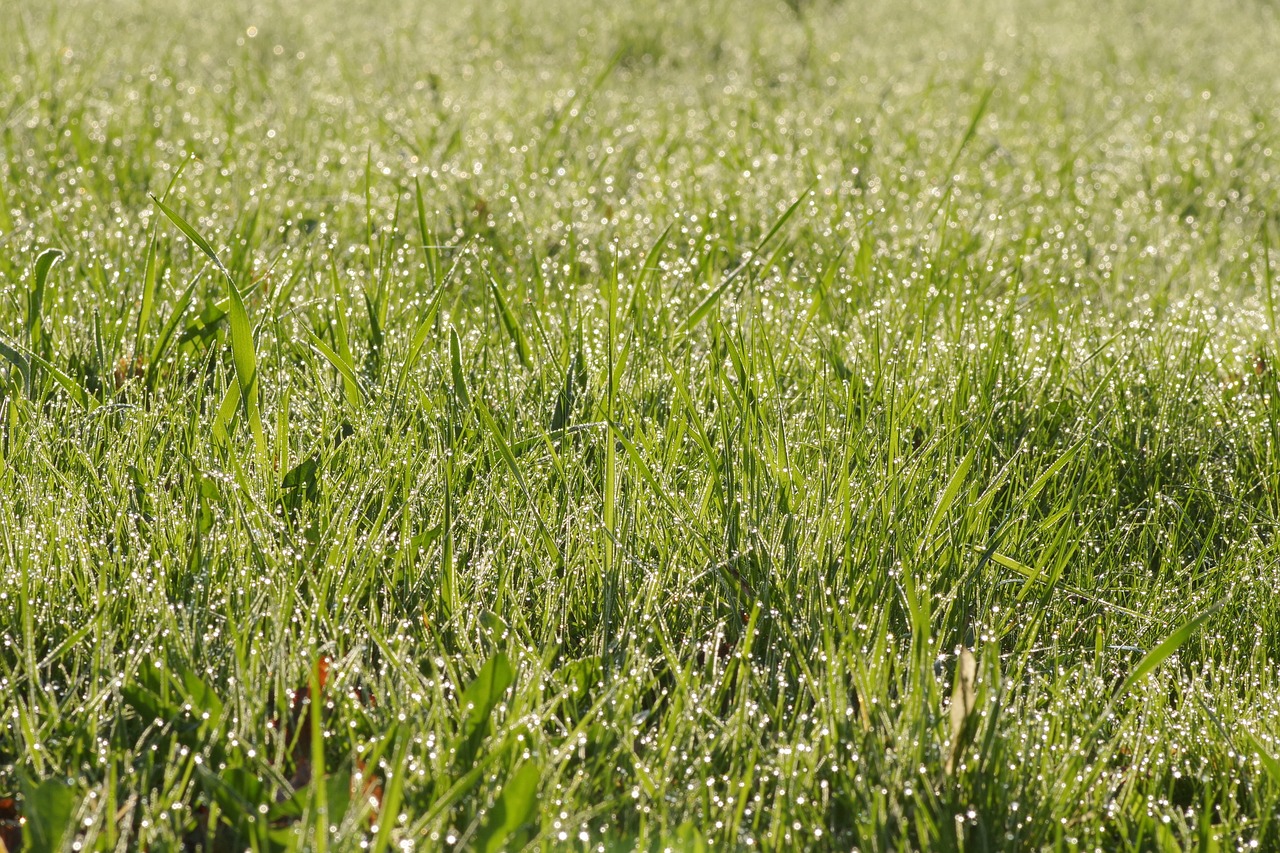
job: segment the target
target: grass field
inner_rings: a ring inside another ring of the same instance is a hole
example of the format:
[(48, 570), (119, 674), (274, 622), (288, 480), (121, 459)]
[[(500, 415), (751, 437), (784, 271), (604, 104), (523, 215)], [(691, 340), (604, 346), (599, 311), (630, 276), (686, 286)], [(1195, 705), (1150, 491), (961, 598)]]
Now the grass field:
[(1045, 0), (588, 2), (16, 0), (0, 30), (0, 845), (38, 850), (669, 849), (1052, 850), (1280, 849), (1280, 402), (1274, 287), (1280, 271), (1280, 10), (1262, 0), (1054, 3)]

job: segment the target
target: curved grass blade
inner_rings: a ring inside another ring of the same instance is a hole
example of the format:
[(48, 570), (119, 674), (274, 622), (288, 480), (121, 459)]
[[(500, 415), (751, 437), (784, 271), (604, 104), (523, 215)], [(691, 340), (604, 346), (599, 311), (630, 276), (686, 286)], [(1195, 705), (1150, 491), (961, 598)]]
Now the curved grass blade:
[(148, 194), (152, 200), (166, 216), (174, 224), (183, 232), (185, 236), (211, 260), (231, 283), (232, 277), (228, 270), (223, 264), (210, 244), (182, 217), (153, 194)]
[(72, 398), (81, 408), (91, 411), (100, 404), (82, 385), (48, 360), (29, 350), (24, 355), (19, 347), (9, 346), (0, 338), (0, 356), (11, 362), (19, 370), (28, 386), (27, 393), (32, 395), (35, 391), (30, 386), (33, 380), (32, 366), (38, 367), (47, 372)]
[[(135, 326), (134, 345), (134, 355), (142, 352), (143, 337), (154, 306), (154, 298), (158, 274), (157, 263), (157, 243), (154, 225), (151, 230), (144, 267), (143, 290), (139, 312)], [(194, 153), (190, 153), (174, 172), (160, 198), (166, 199), (190, 162), (196, 158)]]
[(1115, 698), (1119, 698), (1129, 691), (1132, 687), (1160, 666), (1194, 635), (1198, 629), (1224, 606), (1227, 600), (1223, 598), (1203, 611), (1194, 618), (1183, 624), (1143, 657), (1134, 669), (1116, 690)]
[(413, 336), (408, 353), (400, 369), (400, 375), (397, 381), (396, 392), (393, 399), (398, 399), (403, 389), (408, 377), (422, 350), (433, 325), (444, 291), (444, 286), (438, 286), (435, 294), (429, 303)]
[(34, 353), (30, 353), (32, 360), (44, 370), (85, 410), (91, 411), (99, 406), (99, 401), (88, 392), (80, 383), (47, 360)]
[(710, 312), (729, 288), (750, 266), (764, 248), (790, 219), (812, 190), (811, 184), (787, 209), (774, 223), (763, 239), (758, 242), (752, 251), (750, 258), (742, 263), (726, 276), (724, 280), (696, 306), (679, 330), (681, 334), (686, 334), (698, 325)]
[(28, 300), (26, 324), (26, 331), (29, 344), (33, 349), (38, 347), (42, 336), (44, 304), (46, 300), (46, 287), (48, 278), (53, 267), (66, 256), (64, 251), (54, 248), (47, 248), (37, 257), (33, 270), (32, 284), (28, 294)]
[(21, 376), (23, 388), (29, 395), (31, 383), (31, 372), (29, 360), (16, 349), (8, 345), (0, 338), (0, 356), (15, 366)]
[(454, 393), (460, 406), (464, 412), (468, 412), (473, 408), (462, 367), (461, 348), (460, 340), (455, 328), (451, 326), (449, 346), (450, 350), (450, 364)]
[(344, 378), (344, 388), (355, 388), (356, 395), (347, 401), (357, 406), (368, 396), (355, 371), (354, 366), (330, 347), (308, 328), (305, 332), (311, 346), (325, 358)]
[(257, 362), (252, 328), (242, 296), (233, 278), (212, 247), (190, 224), (153, 194), (150, 198), (168, 218), (213, 262), (226, 278), (229, 294), (229, 314), (233, 360), (241, 395), (249, 419), (259, 463), (264, 469), (267, 463), (268, 453), (261, 418), (258, 396)]
[(516, 317), (510, 308), (501, 288), (490, 273), (488, 277), (492, 293), (496, 303), (502, 323), (509, 336), (515, 345), (520, 362), (526, 368), (532, 368), (532, 356), (530, 347)]
[(203, 272), (194, 277), (191, 283), (181, 295), (150, 353), (144, 379), (144, 385), (148, 394), (153, 393), (160, 365), (172, 341), (178, 326), (190, 305), (196, 287)]

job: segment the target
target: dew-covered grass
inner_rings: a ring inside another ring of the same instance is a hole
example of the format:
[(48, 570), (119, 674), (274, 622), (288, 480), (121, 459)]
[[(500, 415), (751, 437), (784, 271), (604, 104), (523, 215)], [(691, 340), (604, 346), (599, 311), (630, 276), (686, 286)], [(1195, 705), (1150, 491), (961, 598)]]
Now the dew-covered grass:
[(276, 0), (16, 0), (0, 25), (0, 841), (37, 850), (659, 849), (1061, 850), (1280, 849), (1280, 388), (1273, 291), (1280, 271), (1279, 14), (1274, 3), (1002, 0), (629, 3)]

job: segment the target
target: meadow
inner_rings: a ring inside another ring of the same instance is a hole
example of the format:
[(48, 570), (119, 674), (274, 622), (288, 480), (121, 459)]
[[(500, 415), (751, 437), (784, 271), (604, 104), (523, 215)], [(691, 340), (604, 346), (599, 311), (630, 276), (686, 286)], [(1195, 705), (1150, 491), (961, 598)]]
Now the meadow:
[(40, 850), (1280, 850), (1280, 400), (1274, 290), (1280, 270), (1279, 8), (1263, 0), (1049, 2), (1045, 0), (696, 0), (689, 2), (330, 0), (14, 0), (0, 25), (0, 848)]

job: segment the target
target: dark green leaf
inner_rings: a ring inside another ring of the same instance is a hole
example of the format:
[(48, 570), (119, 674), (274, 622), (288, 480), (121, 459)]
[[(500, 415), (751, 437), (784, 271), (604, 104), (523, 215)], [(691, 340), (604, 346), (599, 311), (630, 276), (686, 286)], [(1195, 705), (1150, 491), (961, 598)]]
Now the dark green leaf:
[(525, 840), (522, 836), (529, 834), (527, 826), (535, 815), (540, 772), (536, 763), (529, 761), (521, 765), (511, 776), (494, 805), (490, 810), (476, 837), (475, 849), (488, 853), (497, 853), (504, 850), (516, 850), (524, 846)]
[(487, 661), (459, 699), (459, 706), (463, 717), (459, 732), (459, 742), (457, 758), (460, 767), (470, 765), (487, 733), (489, 719), (494, 709), (514, 682), (515, 674), (506, 653), (498, 652)]
[(72, 825), (76, 801), (74, 789), (65, 780), (54, 778), (47, 779), (37, 785), (23, 775), (19, 778), (24, 800), (23, 817), (23, 841), (26, 848), (33, 851), (55, 851), (61, 849), (63, 839)]

